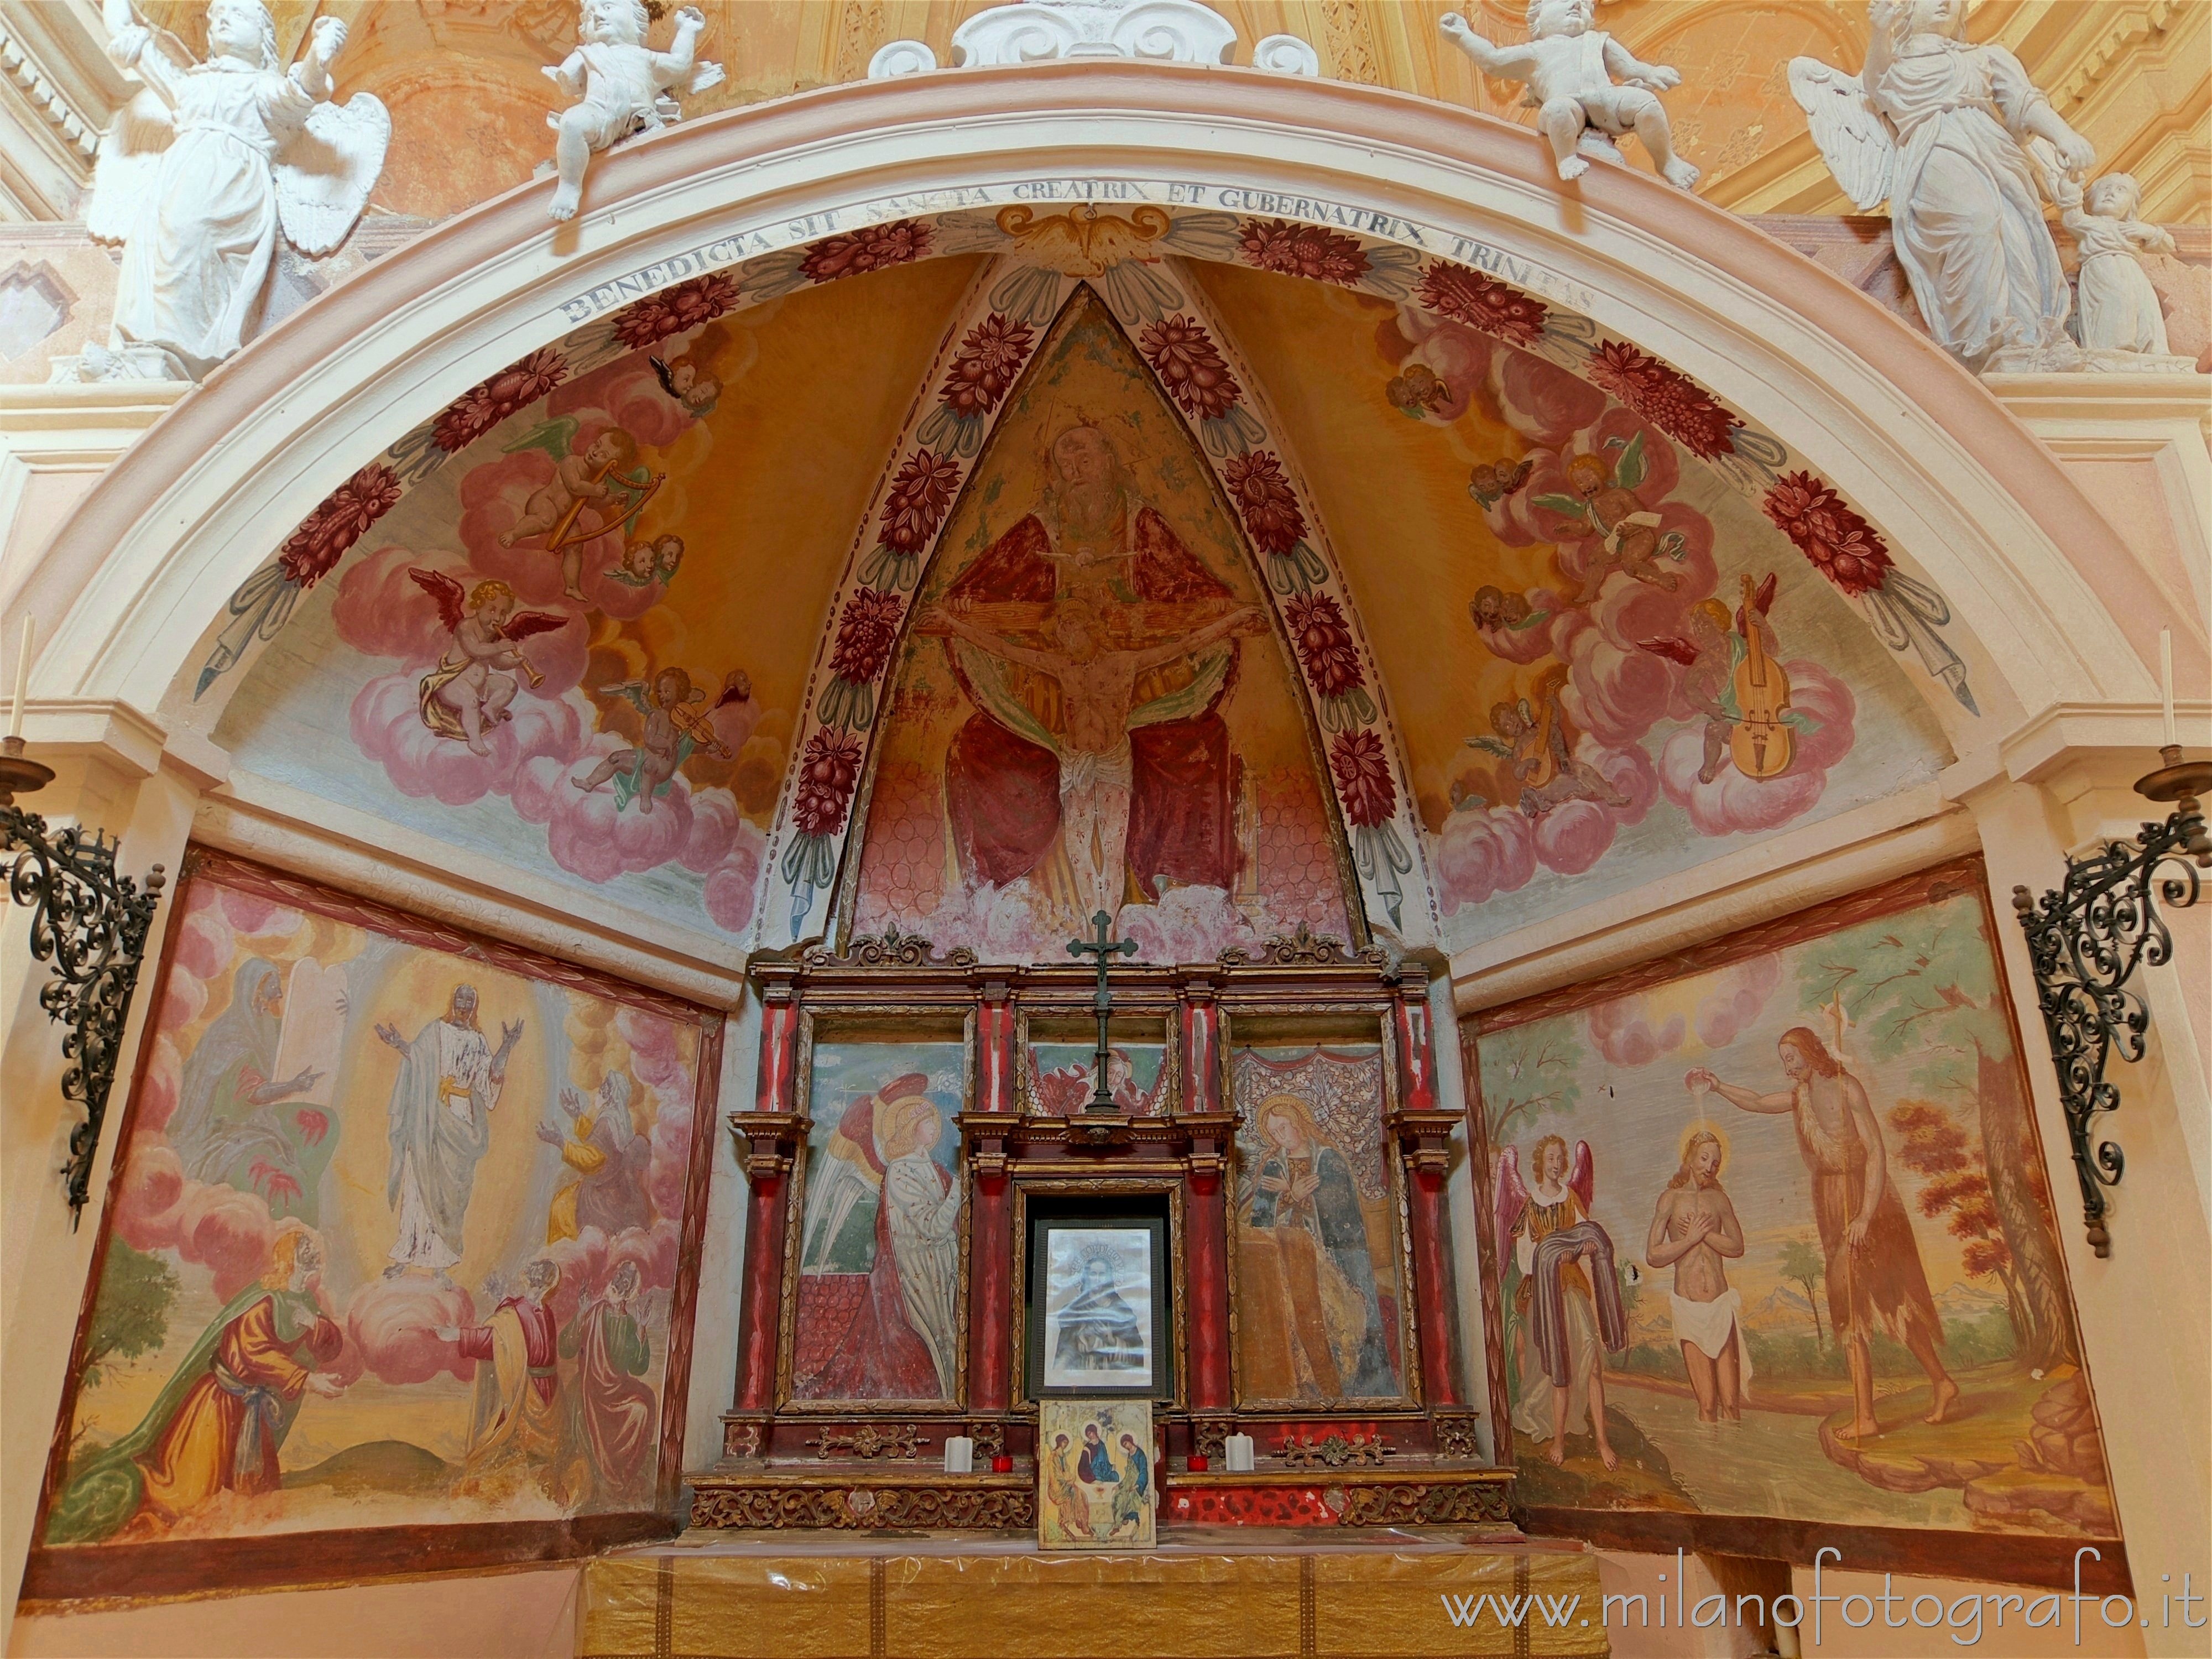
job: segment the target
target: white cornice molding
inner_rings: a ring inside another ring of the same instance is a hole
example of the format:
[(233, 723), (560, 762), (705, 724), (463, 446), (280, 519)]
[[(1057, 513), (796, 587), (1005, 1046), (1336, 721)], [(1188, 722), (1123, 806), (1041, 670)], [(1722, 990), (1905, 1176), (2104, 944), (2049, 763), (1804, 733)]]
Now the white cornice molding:
[(106, 31), (93, 0), (0, 0), (0, 149), (5, 149), (7, 183), (25, 217), (62, 221), (74, 216), (81, 193), (89, 184), (99, 140), (131, 90), (122, 72), (105, 55)]
[(745, 986), (744, 951), (726, 936), (696, 933), (366, 812), (241, 771), (201, 800), (193, 827), (196, 840), (423, 915), (521, 945), (554, 957), (722, 1010), (737, 1006)]

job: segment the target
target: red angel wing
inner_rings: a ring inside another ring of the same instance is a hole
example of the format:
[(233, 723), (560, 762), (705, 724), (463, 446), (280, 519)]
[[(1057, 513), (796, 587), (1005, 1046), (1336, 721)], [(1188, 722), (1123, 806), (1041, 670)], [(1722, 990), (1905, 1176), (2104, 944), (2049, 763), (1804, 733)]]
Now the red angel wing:
[(1498, 1156), (1493, 1187), (1493, 1217), (1497, 1243), (1497, 1269), (1502, 1275), (1511, 1256), (1513, 1235), (1529, 1199), (1518, 1165), (1518, 1148), (1508, 1146)]
[(411, 578), (436, 604), (442, 625), (449, 631), (459, 627), (463, 620), (464, 592), (459, 583), (442, 572), (410, 567), (409, 572)]
[(1507, 476), (1504, 483), (1504, 493), (1510, 495), (1516, 491), (1525, 484), (1533, 472), (1534, 459), (1523, 459)]
[(749, 675), (744, 670), (732, 670), (726, 677), (722, 691), (713, 707), (717, 708), (749, 701), (752, 693)]
[[(1754, 591), (1752, 599), (1752, 611), (1761, 618), (1768, 615), (1776, 598), (1778, 583), (1778, 573), (1771, 573)], [(1738, 606), (1735, 617), (1735, 625), (1738, 632), (1748, 637), (1749, 620), (1742, 606)]]
[(1668, 636), (1636, 641), (1640, 649), (1666, 658), (1686, 667), (1694, 665), (1701, 653), (1694, 644), (1677, 637)]
[(512, 617), (502, 630), (502, 637), (512, 642), (517, 642), (538, 634), (551, 631), (564, 627), (570, 619), (565, 613), (528, 611), (520, 613)]
[(1595, 1182), (1593, 1155), (1586, 1140), (1577, 1139), (1575, 1145), (1566, 1184), (1578, 1196), (1584, 1213), (1588, 1213), (1592, 1200)]

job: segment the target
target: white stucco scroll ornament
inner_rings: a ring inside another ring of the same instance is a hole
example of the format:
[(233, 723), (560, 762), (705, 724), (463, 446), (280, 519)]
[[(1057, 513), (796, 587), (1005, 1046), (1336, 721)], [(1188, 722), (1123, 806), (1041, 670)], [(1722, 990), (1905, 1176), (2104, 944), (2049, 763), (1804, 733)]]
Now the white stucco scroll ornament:
[(1643, 63), (1607, 33), (1594, 28), (1595, 0), (1529, 0), (1525, 18), (1531, 38), (1522, 45), (1501, 46), (1474, 33), (1460, 13), (1448, 13), (1439, 21), (1442, 32), (1473, 59), (1482, 73), (1525, 84), (1524, 106), (1537, 110), (1537, 125), (1550, 143), (1560, 180), (1571, 182), (1587, 172), (1591, 157), (1620, 161), (1617, 139), (1632, 132), (1640, 138), (1662, 178), (1684, 191), (1694, 187), (1701, 171), (1675, 153), (1667, 110), (1657, 94), (1680, 85), (1681, 75), (1672, 67)]
[(1854, 77), (1808, 56), (1791, 60), (1789, 82), (1837, 183), (1863, 212), (1888, 198), (1897, 256), (1932, 336), (1968, 367), (1984, 374), (2078, 369), (2093, 366), (2064, 329), (2072, 300), (2044, 213), (2030, 140), (2045, 140), (2057, 168), (2078, 181), (2095, 162), (2094, 147), (2058, 116), (2011, 52), (1965, 40), (1967, 0), (1871, 0), (1872, 32), (1863, 70)]
[(653, 131), (680, 118), (677, 91), (696, 94), (725, 79), (721, 64), (696, 59), (695, 48), (706, 27), (704, 15), (694, 5), (678, 9), (671, 50), (654, 52), (646, 43), (649, 18), (644, 0), (582, 0), (579, 18), (579, 44), (563, 62), (544, 71), (562, 90), (580, 101), (547, 121), (557, 134), (555, 167), (560, 181), (548, 210), (551, 219), (566, 222), (575, 215), (590, 155), (635, 135)]
[(384, 105), (366, 93), (334, 104), (330, 67), (347, 39), (344, 23), (326, 16), (314, 22), (304, 55), (287, 70), (280, 67), (271, 15), (260, 0), (212, 0), (206, 9), (207, 61), (196, 63), (180, 41), (137, 20), (129, 0), (105, 0), (109, 56), (144, 83), (101, 139), (88, 216), (89, 234), (125, 247), (109, 344), (54, 363), (55, 380), (198, 380), (239, 348), (258, 319), (279, 234), (311, 258), (334, 252), (359, 217), (380, 173), (392, 126)]
[[(981, 11), (958, 26), (951, 38), (956, 64), (963, 68), (1013, 66), (1064, 59), (1115, 58), (1202, 64), (1229, 64), (1238, 35), (1233, 23), (1199, 0), (1020, 0)], [(1319, 60), (1310, 46), (1293, 35), (1275, 35), (1258, 43), (1254, 66), (1279, 73), (1315, 75)], [(869, 77), (877, 80), (937, 69), (935, 53), (921, 41), (897, 40), (879, 50), (869, 64)]]

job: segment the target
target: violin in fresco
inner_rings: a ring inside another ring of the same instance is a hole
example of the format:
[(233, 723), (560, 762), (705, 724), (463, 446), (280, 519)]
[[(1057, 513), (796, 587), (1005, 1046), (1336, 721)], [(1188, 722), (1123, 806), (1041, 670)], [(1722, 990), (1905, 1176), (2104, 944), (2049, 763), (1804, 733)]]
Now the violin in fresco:
[(1736, 620), (1746, 641), (1746, 655), (1734, 670), (1734, 688), (1740, 716), (1730, 736), (1731, 757), (1740, 773), (1754, 779), (1772, 778), (1787, 770), (1794, 757), (1794, 732), (1783, 718), (1791, 699), (1790, 684), (1780, 663), (1768, 654), (1759, 620), (1766, 607), (1759, 604), (1749, 575), (1741, 578), (1742, 604)]

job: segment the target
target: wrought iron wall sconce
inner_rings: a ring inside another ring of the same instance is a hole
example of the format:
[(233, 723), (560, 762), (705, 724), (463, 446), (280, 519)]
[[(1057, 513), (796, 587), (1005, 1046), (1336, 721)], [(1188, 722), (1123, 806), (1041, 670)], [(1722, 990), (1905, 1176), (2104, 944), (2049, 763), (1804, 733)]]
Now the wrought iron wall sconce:
[(40, 988), (40, 1004), (50, 1018), (70, 1028), (64, 1042), (63, 1096), (84, 1105), (86, 1118), (71, 1128), (69, 1159), (62, 1172), (75, 1229), (81, 1216), (148, 935), (166, 878), (161, 866), (153, 866), (142, 893), (133, 878), (115, 873), (119, 842), (109, 842), (99, 830), (88, 840), (77, 825), (51, 831), (43, 817), (16, 807), (15, 795), (35, 792), (54, 779), (53, 769), (26, 757), (21, 738), (0, 738), (0, 855), (7, 855), (6, 878), (10, 898), (31, 909), (29, 945), (34, 960), (52, 962), (53, 981)]
[(2172, 938), (2157, 903), (2176, 910), (2194, 905), (2200, 890), (2199, 868), (2212, 868), (2212, 851), (2199, 797), (2212, 787), (2212, 762), (2183, 762), (2178, 744), (2161, 748), (2161, 767), (2136, 781), (2136, 791), (2153, 801), (2177, 803), (2166, 821), (2144, 823), (2134, 841), (2106, 842), (2100, 853), (2069, 862), (2064, 884), (2035, 900), (2026, 886), (2014, 886), (2013, 902), (2027, 935), (2082, 1198), (2087, 1237), (2100, 1259), (2111, 1254), (2104, 1189), (2119, 1183), (2125, 1168), (2123, 1150), (2110, 1139), (2092, 1144), (2094, 1119), (2118, 1108), (2118, 1089), (2104, 1077), (2112, 1050), (2130, 1062), (2142, 1058), (2150, 1016), (2142, 997), (2126, 986), (2139, 965), (2161, 966), (2172, 957)]

